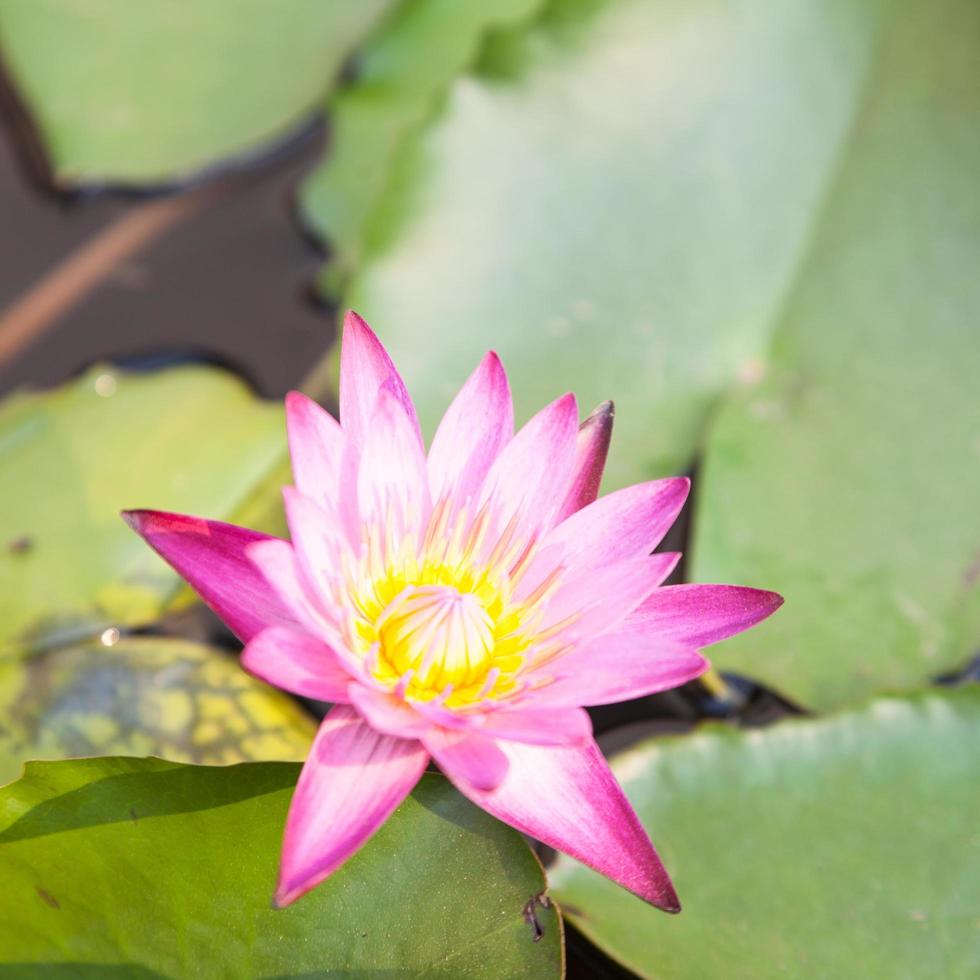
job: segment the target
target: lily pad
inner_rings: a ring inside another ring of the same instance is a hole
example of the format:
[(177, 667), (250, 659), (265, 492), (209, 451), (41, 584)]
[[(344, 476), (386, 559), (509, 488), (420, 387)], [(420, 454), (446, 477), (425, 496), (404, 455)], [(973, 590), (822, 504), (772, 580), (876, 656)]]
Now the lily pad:
[(367, 223), (376, 200), (386, 188), (395, 158), (406, 139), (424, 123), (445, 88), (474, 58), (487, 31), (524, 20), (543, 6), (544, 0), (497, 0), (492, 4), (460, 2), (456, 0), (419, 0), (401, 5), (378, 34), (369, 41), (358, 55), (356, 83), (339, 88), (328, 102), (332, 146), (324, 161), (302, 185), (300, 201), (306, 221), (330, 242), (331, 256), (321, 285), (326, 292), (335, 293), (358, 265)]
[(547, 400), (573, 388), (587, 407), (611, 397), (618, 403), (617, 430), (609, 465), (610, 486), (681, 470), (689, 464), (718, 395), (741, 379), (754, 378), (829, 193), (874, 80), (875, 54), (887, 25), (884, 3), (693, 0), (553, 0), (533, 25), (493, 37), (473, 70), (454, 81), (430, 123), (400, 150), (384, 197), (370, 219), (360, 268), (344, 298), (378, 328), (419, 400), (427, 430), (487, 347), (499, 349), (511, 373), (519, 415), (528, 416)]
[(282, 406), (259, 402), (235, 377), (210, 368), (186, 367), (144, 377), (99, 367), (58, 390), (14, 396), (0, 410), (0, 654), (41, 649), (86, 639), (113, 625), (136, 625), (154, 619), (179, 592), (179, 579), (119, 518), (120, 509), (144, 506), (198, 514), (217, 519), (232, 519), (249, 501), (253, 490), (286, 456)]
[[(54, 977), (73, 977), (98, 968), (106, 975), (169, 977), (382, 976), (558, 978), (562, 972), (561, 923), (557, 912), (532, 901), (546, 888), (542, 869), (519, 835), (468, 803), (438, 774), (427, 775), (377, 835), (326, 883), (283, 911), (270, 908), (285, 815), (299, 767), (288, 763), (254, 763), (224, 768), (193, 767), (153, 760), (103, 759), (30, 764), (23, 779), (0, 791), (0, 861), (5, 885), (0, 892), (0, 970), (18, 965)], [(532, 909), (544, 934), (537, 943), (524, 913)]]
[(690, 737), (648, 741), (617, 757), (612, 765), (645, 825), (655, 833), (684, 905), (682, 915), (668, 919), (585, 868), (561, 857), (550, 873), (554, 891), (570, 919), (606, 951), (643, 977), (748, 980), (808, 977), (968, 978), (980, 974), (980, 843), (975, 822), (980, 802), (980, 687), (875, 701), (858, 710), (823, 719), (784, 722), (767, 729), (739, 732), (714, 726)]
[(95, 643), (46, 651), (23, 661), (0, 661), (0, 785), (18, 776), (24, 762), (101, 755), (155, 755), (174, 761), (210, 764), (228, 764), (254, 760), (303, 761), (316, 731), (314, 721), (290, 698), (245, 674), (234, 656), (203, 645), (171, 639), (125, 637), (112, 645)]
[(877, 51), (875, 75), (795, 283), (785, 297), (769, 375), (728, 404), (712, 429), (697, 491), (692, 575), (699, 580), (763, 584), (786, 595), (781, 615), (718, 648), (717, 665), (761, 679), (808, 706), (825, 710), (883, 690), (910, 689), (969, 660), (980, 641), (980, 423), (976, 392), (980, 361), (980, 10), (974, 0), (945, 0), (940, 4), (897, 5)]
[(4, 0), (0, 7), (0, 47), (11, 73), (35, 118), (56, 176), (62, 182), (162, 183), (182, 179), (227, 157), (253, 153), (288, 134), (310, 112), (337, 75), (344, 58), (390, 7), (395, 0), (344, 0), (335, 3), (301, 0), (270, 4), (264, 0), (168, 0), (162, 3), (134, 3), (129, 0)]

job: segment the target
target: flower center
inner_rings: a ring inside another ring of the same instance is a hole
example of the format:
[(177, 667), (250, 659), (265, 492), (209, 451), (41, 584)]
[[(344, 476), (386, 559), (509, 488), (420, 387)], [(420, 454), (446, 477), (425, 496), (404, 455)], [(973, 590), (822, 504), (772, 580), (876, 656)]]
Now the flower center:
[(495, 623), (477, 595), (444, 585), (417, 585), (407, 587), (385, 609), (377, 625), (381, 656), (399, 676), (412, 669), (418, 685), (435, 691), (451, 686), (457, 690), (484, 680), (493, 663), (495, 644)]

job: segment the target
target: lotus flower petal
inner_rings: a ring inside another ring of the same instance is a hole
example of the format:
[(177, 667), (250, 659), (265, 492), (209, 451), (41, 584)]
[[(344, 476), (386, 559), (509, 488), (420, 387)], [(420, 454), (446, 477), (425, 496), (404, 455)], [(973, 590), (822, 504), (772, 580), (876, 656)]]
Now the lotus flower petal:
[(570, 480), (570, 469), (574, 458), (578, 423), (575, 397), (566, 394), (542, 410), (527, 423), (506, 446), (494, 462), (488, 472), (481, 496), (481, 503), (492, 507), (500, 516), (498, 524), (500, 531), (513, 518), (517, 523), (517, 536), (524, 536), (550, 529), (568, 492)]
[(401, 376), (377, 337), (358, 314), (351, 311), (345, 315), (343, 342), (341, 352), (339, 398), (341, 424), (349, 439), (358, 447), (362, 445), (369, 429), (380, 389), (386, 384), (401, 406), (420, 445), (421, 433), (415, 409)]
[(276, 904), (281, 907), (301, 896), (339, 867), (367, 841), (415, 786), (425, 769), (429, 756), (420, 743), (381, 735), (364, 722), (350, 706), (335, 705), (321, 725), (299, 779), (287, 819)]
[(435, 728), (423, 740), (426, 748), (444, 771), (455, 775), (481, 790), (491, 790), (497, 787), (506, 775), (508, 764), (507, 756), (491, 738), (470, 732), (452, 731)]
[(607, 401), (596, 408), (581, 424), (578, 434), (569, 490), (563, 503), (559, 510), (558, 519), (562, 520), (597, 499), (610, 444), (614, 417), (613, 402)]
[(703, 647), (735, 635), (753, 626), (773, 613), (782, 605), (783, 598), (775, 592), (736, 586), (690, 584), (665, 587), (650, 594), (631, 618), (631, 622), (661, 637), (695, 647)]
[(513, 436), (513, 411), (509, 384), (502, 365), (496, 354), (490, 351), (484, 358), (451, 404), (437, 430), (428, 454), (428, 474), (433, 499), (451, 498), (457, 506), (464, 505), (478, 494), (490, 468), (503, 448)]
[(247, 548), (261, 542), (275, 542), (279, 540), (255, 531), (197, 517), (150, 510), (133, 510), (122, 513), (126, 522), (195, 589), (205, 602), (241, 640), (246, 642), (268, 626), (296, 624), (297, 619), (290, 606), (269, 589), (267, 583), (247, 555)]
[(331, 702), (348, 702), (349, 675), (338, 662), (335, 652), (321, 640), (309, 634), (285, 627), (270, 627), (254, 637), (246, 646), (242, 654), (242, 664), (250, 673), (269, 683), (300, 696)]
[(346, 446), (347, 438), (337, 421), (317, 403), (301, 393), (293, 391), (286, 395), (286, 413), (288, 440), (296, 487), (301, 492), (332, 513), (337, 511), (340, 492), (341, 464)]
[(556, 663), (543, 666), (538, 672), (551, 680), (535, 693), (535, 703), (541, 705), (604, 705), (642, 697), (677, 687), (698, 677), (709, 667), (708, 661), (694, 649), (677, 645), (635, 625), (622, 625), (613, 631), (587, 641)]
[(291, 542), (193, 518), (134, 511), (127, 518), (247, 643), (242, 662), (253, 673), (294, 693), (334, 702), (301, 775), (288, 818), (277, 901), (285, 905), (328, 876), (374, 832), (416, 783), (431, 755), (464, 794), (512, 826), (578, 858), (655, 905), (676, 912), (679, 906), (666, 872), (592, 739), (591, 720), (583, 707), (636, 698), (687, 682), (708, 667), (697, 648), (747, 628), (771, 613), (782, 600), (772, 593), (726, 586), (662, 586), (680, 558), (676, 553), (651, 554), (683, 507), (689, 484), (684, 478), (654, 481), (597, 498), (614, 416), (609, 402), (579, 425), (575, 398), (567, 394), (544, 408), (515, 434), (507, 375), (495, 354), (487, 354), (451, 404), (426, 457), (414, 407), (394, 364), (368, 325), (352, 312), (346, 317), (341, 357), (340, 426), (302, 394), (287, 399), (287, 424), (296, 485), (283, 491)]
[(509, 763), (505, 777), (494, 790), (482, 790), (451, 770), (447, 774), (457, 787), (474, 802), (509, 825), (573, 857), (660, 908), (676, 913), (681, 907), (667, 873), (647, 835), (594, 742), (581, 747), (545, 747), (512, 742), (498, 742)]

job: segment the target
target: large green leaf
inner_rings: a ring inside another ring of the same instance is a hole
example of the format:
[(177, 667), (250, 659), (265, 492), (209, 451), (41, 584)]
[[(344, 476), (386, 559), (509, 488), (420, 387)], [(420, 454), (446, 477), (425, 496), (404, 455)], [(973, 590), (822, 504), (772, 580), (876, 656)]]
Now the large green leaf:
[(0, 0), (0, 46), (11, 72), (34, 115), (58, 179), (65, 181), (160, 182), (181, 178), (230, 156), (251, 152), (288, 133), (316, 103), (336, 75), (344, 57), (395, 0), (280, 0), (274, 4), (263, 0), (162, 0), (148, 3), (129, 0)]
[(137, 624), (153, 619), (178, 590), (178, 579), (119, 518), (120, 508), (153, 507), (228, 519), (246, 504), (254, 487), (282, 461), (286, 450), (281, 406), (257, 402), (241, 382), (220, 371), (193, 366), (144, 377), (98, 368), (57, 391), (14, 396), (0, 408), (0, 653), (38, 649), (86, 637), (114, 624)]
[(644, 977), (743, 980), (774, 978), (971, 978), (980, 974), (980, 836), (976, 833), (980, 799), (980, 688), (972, 689), (877, 701), (857, 711), (824, 719), (783, 722), (768, 729), (738, 732), (715, 726), (691, 737), (649, 741), (614, 759), (615, 770), (642, 819), (658, 841), (685, 907), (678, 918), (664, 917), (599, 876), (566, 859), (559, 859), (550, 878), (565, 912), (592, 940)]
[(344, 298), (376, 325), (411, 383), (428, 430), (450, 395), (488, 347), (497, 348), (508, 362), (521, 415), (572, 388), (588, 407), (611, 396), (618, 403), (617, 433), (609, 466), (612, 485), (687, 466), (717, 394), (739, 378), (752, 378), (801, 263), (874, 80), (886, 2), (745, 0), (554, 0), (538, 23), (495, 39), (473, 72), (455, 81), (431, 124), (404, 145), (384, 200), (372, 217), (361, 270)]
[[(239, 977), (507, 977), (536, 979), (561, 975), (561, 925), (556, 911), (533, 903), (546, 886), (542, 870), (519, 835), (466, 802), (438, 774), (427, 775), (378, 834), (326, 883), (284, 911), (270, 908), (283, 824), (298, 766), (259, 762), (224, 768), (189, 767), (152, 760), (103, 759), (30, 765), (24, 778), (0, 792), (0, 964), (22, 964), (25, 975), (60, 977), (127, 975), (184, 978)], [(533, 908), (544, 933), (535, 943), (524, 908)]]
[(330, 101), (331, 148), (324, 162), (304, 183), (300, 197), (305, 218), (330, 243), (331, 259), (323, 281), (324, 289), (333, 293), (360, 262), (366, 223), (378, 197), (384, 192), (397, 154), (407, 137), (425, 121), (446, 85), (472, 60), (486, 30), (522, 20), (542, 6), (545, 0), (498, 0), (491, 4), (445, 0), (419, 0), (404, 4), (358, 56), (356, 84), (341, 88)]
[(170, 639), (125, 637), (110, 647), (100, 642), (45, 651), (23, 661), (0, 662), (0, 785), (16, 777), (25, 761), (101, 755), (153, 755), (176, 761), (221, 765), (252, 760), (304, 760), (316, 726), (291, 698), (245, 674), (235, 657), (203, 645)]
[(976, 650), (980, 631), (980, 422), (976, 391), (980, 360), (980, 6), (974, 0), (898, 5), (877, 50), (874, 76), (794, 286), (785, 298), (769, 377), (727, 406), (712, 431), (698, 490), (693, 575), (703, 581), (742, 581), (777, 589), (786, 595), (785, 609), (761, 627), (718, 648), (718, 664), (758, 677), (812, 707), (827, 708), (876, 691), (910, 687), (959, 664)]

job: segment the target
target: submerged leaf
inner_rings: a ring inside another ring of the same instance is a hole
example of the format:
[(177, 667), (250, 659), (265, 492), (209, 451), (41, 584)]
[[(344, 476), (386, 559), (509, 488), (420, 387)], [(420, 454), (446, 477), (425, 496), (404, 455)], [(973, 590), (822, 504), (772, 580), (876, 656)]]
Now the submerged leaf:
[(0, 662), (0, 785), (16, 777), (25, 761), (103, 755), (155, 755), (174, 761), (221, 765), (252, 760), (303, 760), (315, 733), (315, 723), (294, 701), (248, 675), (230, 654), (198, 644), (169, 639), (125, 637), (111, 647), (97, 643), (46, 651), (24, 660)]

